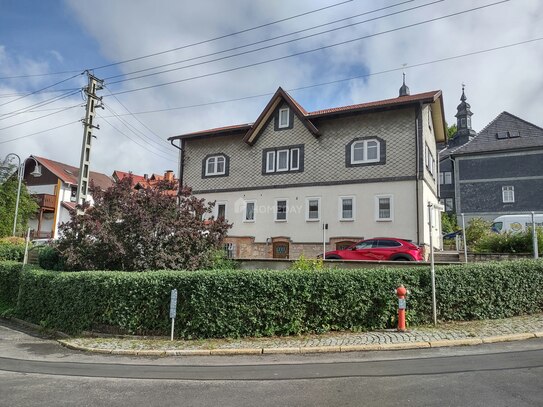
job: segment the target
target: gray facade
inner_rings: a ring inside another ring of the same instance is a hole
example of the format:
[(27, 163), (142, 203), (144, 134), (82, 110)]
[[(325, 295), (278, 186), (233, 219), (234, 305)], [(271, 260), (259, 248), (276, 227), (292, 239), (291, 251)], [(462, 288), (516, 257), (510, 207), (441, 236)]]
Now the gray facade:
[[(443, 202), (447, 199), (454, 200), (454, 207), (450, 212), (460, 215), (464, 213), (467, 219), (478, 217), (492, 220), (501, 215), (534, 211), (543, 213), (543, 129), (507, 112), (503, 112), (478, 133), (470, 133), (464, 129), (462, 137), (455, 135), (440, 155), (440, 180), (440, 198)], [(450, 184), (444, 184), (445, 172), (451, 172)]]

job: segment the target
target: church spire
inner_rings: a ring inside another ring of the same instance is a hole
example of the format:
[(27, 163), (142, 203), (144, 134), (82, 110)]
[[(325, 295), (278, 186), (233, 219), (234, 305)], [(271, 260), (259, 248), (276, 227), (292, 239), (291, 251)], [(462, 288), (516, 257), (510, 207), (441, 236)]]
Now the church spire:
[(460, 99), (461, 103), (457, 107), (457, 112), (455, 116), (457, 119), (457, 130), (453, 137), (449, 142), (449, 146), (456, 146), (464, 144), (470, 140), (478, 134), (472, 129), (471, 121), (471, 117), (473, 114), (471, 111), (471, 107), (469, 103), (467, 103), (467, 98), (465, 94), (465, 84), (462, 84), (462, 93)]
[(403, 74), (403, 84), (400, 89), (399, 92), (399, 97), (406, 96), (410, 95), (410, 91), (408, 86), (405, 83), (405, 71)]

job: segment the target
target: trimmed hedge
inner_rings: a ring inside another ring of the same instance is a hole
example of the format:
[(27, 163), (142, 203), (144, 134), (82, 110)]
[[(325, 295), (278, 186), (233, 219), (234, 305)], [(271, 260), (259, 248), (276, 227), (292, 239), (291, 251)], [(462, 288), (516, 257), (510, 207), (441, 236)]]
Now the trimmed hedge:
[(9, 237), (5, 238), (0, 238), (0, 261), (23, 261), (25, 249), (25, 239), (21, 238), (13, 237)]
[(22, 267), (22, 263), (18, 263), (13, 261), (2, 261), (0, 264), (0, 302), (6, 306), (13, 307), (17, 306), (17, 301), (19, 290), (19, 283)]
[[(359, 330), (392, 327), (396, 317), (398, 302), (392, 290), (402, 282), (410, 291), (407, 304), (410, 324), (419, 324), (432, 321), (430, 271), (425, 268), (387, 269), (290, 271), (209, 271), (187, 272), (160, 271), (135, 273), (121, 272), (57, 272), (27, 269), (20, 277), (20, 293), (16, 313), (21, 318), (70, 333), (91, 329), (111, 329), (119, 332), (168, 335), (170, 324), (168, 316), (170, 289), (178, 288), (176, 335), (185, 338), (229, 337), (283, 335), (344, 329)], [(541, 312), (543, 301), (540, 291), (543, 284), (543, 261), (522, 260), (511, 262), (487, 263), (440, 267), (435, 270), (439, 320), (465, 320), (495, 318)]]

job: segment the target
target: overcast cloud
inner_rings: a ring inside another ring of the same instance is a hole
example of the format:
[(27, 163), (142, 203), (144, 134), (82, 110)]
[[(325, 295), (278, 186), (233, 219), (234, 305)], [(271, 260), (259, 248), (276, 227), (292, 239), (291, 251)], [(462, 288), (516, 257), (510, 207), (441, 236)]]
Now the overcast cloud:
[[(413, 93), (441, 89), (444, 94), (446, 120), (453, 124), (463, 82), (474, 114), (473, 128), (480, 130), (503, 110), (543, 127), (542, 103), (543, 85), (543, 40), (506, 49), (418, 67), (412, 65), (542, 37), (543, 2), (536, 0), (515, 0), (477, 11), (266, 64), (146, 90), (122, 94), (116, 96), (146, 127), (130, 115), (122, 116), (126, 126), (111, 113), (126, 114), (125, 108), (110, 94), (208, 74), (370, 35), (487, 4), (494, 1), (447, 0), (419, 9), (265, 50), (154, 76), (113, 84), (118, 78), (106, 79), (106, 89), (100, 91), (106, 109), (101, 111), (92, 156), (92, 170), (110, 174), (116, 169), (142, 174), (177, 169), (177, 151), (165, 140), (171, 136), (219, 126), (253, 122), (269, 100), (268, 96), (233, 102), (144, 114), (138, 112), (181, 107), (272, 93), (281, 85), (286, 90), (363, 75), (372, 74), (360, 79), (290, 92), (308, 111), (329, 107), (396, 97), (401, 83), (401, 70), (384, 74), (378, 72), (400, 68), (406, 63), (407, 83)], [(58, 40), (42, 52), (31, 51), (20, 45), (11, 47), (0, 39), (0, 78), (94, 67), (202, 41), (329, 5), (335, 1), (172, 1), (96, 0), (89, 2), (68, 0), (60, 7), (76, 28), (63, 32), (63, 25), (51, 25), (48, 29), (63, 36), (73, 36), (73, 48), (64, 48)], [(0, 160), (11, 151), (24, 157), (34, 154), (78, 166), (83, 126), (79, 123), (28, 137), (23, 136), (82, 119), (84, 113), (82, 96), (78, 94), (34, 109), (34, 113), (0, 116)], [(354, 0), (343, 5), (271, 26), (154, 57), (95, 71), (96, 76), (104, 78), (183, 60), (266, 39), (401, 2), (401, 0), (375, 1)], [(19, 100), (6, 96), (33, 91), (75, 74), (0, 80), (0, 105), (0, 115), (22, 109), (57, 95), (43, 92)], [(270, 42), (275, 43), (432, 2), (416, 0), (394, 8)], [(85, 86), (85, 76), (80, 76), (54, 89), (70, 89)], [(74, 106), (69, 110), (20, 125), (15, 124), (55, 112), (47, 109)], [(160, 69), (170, 69), (227, 55), (221, 54)]]

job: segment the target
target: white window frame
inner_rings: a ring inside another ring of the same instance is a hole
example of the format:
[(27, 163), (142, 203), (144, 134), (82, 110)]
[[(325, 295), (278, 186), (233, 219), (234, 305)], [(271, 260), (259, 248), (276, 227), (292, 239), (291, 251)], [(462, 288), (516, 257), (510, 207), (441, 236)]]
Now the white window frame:
[[(224, 175), (226, 172), (226, 157), (223, 155), (215, 155), (207, 158), (205, 164), (205, 176)], [(223, 159), (223, 171), (219, 172), (218, 170), (217, 172), (219, 158)], [(212, 159), (213, 161), (213, 169), (210, 173), (209, 168), (209, 164)]]
[[(254, 223), (256, 220), (256, 210), (257, 206), (256, 204), (256, 200), (245, 200), (244, 202), (243, 219), (243, 223)], [(248, 204), (249, 204), (252, 203), (253, 205), (253, 219), (247, 219), (247, 212)]]
[[(306, 222), (319, 222), (321, 219), (321, 212), (322, 214), (321, 205), (321, 197), (306, 197), (305, 200), (305, 218)], [(309, 210), (309, 202), (315, 200), (318, 202), (318, 217), (316, 218), (310, 218), (309, 215), (310, 211)]]
[[(339, 221), (354, 221), (356, 217), (356, 200), (355, 196), (340, 196), (338, 199), (338, 217)], [(343, 215), (343, 201), (347, 199), (351, 199), (352, 201), (352, 217), (350, 218), (344, 218)]]
[[(381, 159), (380, 154), (380, 149), (381, 145), (378, 139), (372, 139), (354, 141), (351, 145), (351, 164), (358, 164), (369, 163), (380, 162)], [(368, 151), (368, 142), (375, 142), (377, 149), (377, 159), (367, 159)], [(354, 151), (356, 146), (362, 144), (363, 156), (362, 160), (356, 160), (354, 157)]]
[(454, 208), (454, 199), (452, 198), (445, 198), (444, 206), (445, 210), (445, 212), (452, 212)]
[[(290, 110), (288, 107), (284, 108), (279, 109), (278, 118), (278, 128), (288, 128), (290, 124)], [(284, 125), (282, 122), (282, 116), (286, 118)]]
[(225, 207), (225, 212), (224, 219), (227, 219), (227, 210), (228, 208), (227, 201), (216, 201), (213, 213), (214, 218), (217, 219), (218, 219), (219, 215), (219, 205), (224, 205)]
[(444, 172), (440, 172), (439, 175), (439, 184), (442, 185), (444, 184)]
[[(290, 150), (290, 157), (289, 164), (290, 171), (292, 171), (299, 170), (300, 166), (300, 148), (293, 148), (291, 149)], [(292, 165), (293, 161), (294, 150), (295, 151), (297, 152), (297, 166), (295, 167)]]
[(450, 171), (445, 171), (444, 174), (444, 183), (448, 185), (452, 184), (452, 172)]
[[(289, 149), (282, 149), (276, 151), (276, 172), (288, 172), (290, 167), (290, 153)], [(286, 167), (284, 168), (280, 168), (280, 159), (281, 153), (286, 153)]]
[[(288, 220), (288, 211), (289, 213), (288, 199), (286, 198), (279, 198), (275, 200), (275, 205), (274, 218), (275, 222), (287, 222)], [(278, 219), (278, 212), (279, 214), (278, 207), (278, 202), (281, 202), (279, 201), (284, 201), (285, 203), (285, 210), (286, 208), (285, 215), (285, 219)]]
[(515, 201), (514, 186), (502, 186), (502, 199), (503, 203), (514, 203)]
[[(375, 201), (374, 215), (375, 221), (380, 222), (390, 222), (394, 220), (394, 196), (391, 194), (380, 194), (382, 195), (377, 195), (376, 194), (374, 203)], [(386, 218), (382, 218), (378, 215), (380, 215), (379, 210), (379, 199), (384, 199), (382, 198), (387, 198), (389, 199), (390, 207), (390, 217)]]
[(276, 153), (275, 155), (275, 150), (270, 150), (272, 151), (267, 151), (266, 156), (266, 173), (274, 173), (275, 171), (275, 159)]

